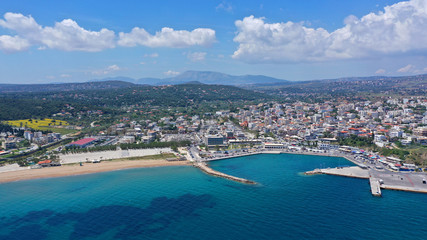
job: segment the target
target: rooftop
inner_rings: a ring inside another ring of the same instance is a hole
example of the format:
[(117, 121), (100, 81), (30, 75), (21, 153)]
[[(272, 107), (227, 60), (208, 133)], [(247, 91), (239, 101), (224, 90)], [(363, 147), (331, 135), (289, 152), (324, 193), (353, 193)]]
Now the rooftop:
[(77, 141), (71, 142), (70, 145), (84, 145), (93, 141), (97, 139), (95, 138), (83, 138), (85, 139), (81, 139)]

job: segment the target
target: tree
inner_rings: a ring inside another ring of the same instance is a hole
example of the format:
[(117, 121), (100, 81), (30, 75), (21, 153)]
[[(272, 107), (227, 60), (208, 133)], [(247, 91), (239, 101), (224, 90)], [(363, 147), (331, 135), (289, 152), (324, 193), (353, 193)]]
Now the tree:
[(173, 151), (178, 153), (179, 151), (178, 152), (178, 147), (176, 145), (172, 145), (174, 146), (171, 146), (171, 148)]

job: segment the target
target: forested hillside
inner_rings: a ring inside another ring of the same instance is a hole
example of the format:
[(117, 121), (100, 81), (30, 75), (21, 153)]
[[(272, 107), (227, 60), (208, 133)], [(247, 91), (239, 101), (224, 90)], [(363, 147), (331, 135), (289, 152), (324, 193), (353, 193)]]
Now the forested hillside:
[(216, 85), (192, 84), (185, 84), (181, 85), (161, 86), (141, 86), (135, 85), (131, 87), (110, 89), (94, 90), (57, 91), (43, 92), (25, 92), (3, 93), (0, 102), (0, 120), (22, 119), (25, 118), (46, 117), (64, 110), (71, 112), (91, 110), (98, 110), (107, 111), (118, 110), (123, 107), (134, 105), (170, 107), (183, 107), (190, 106), (204, 102), (223, 101), (231, 103), (245, 101), (266, 100), (273, 99), (273, 97), (265, 94), (230, 86)]

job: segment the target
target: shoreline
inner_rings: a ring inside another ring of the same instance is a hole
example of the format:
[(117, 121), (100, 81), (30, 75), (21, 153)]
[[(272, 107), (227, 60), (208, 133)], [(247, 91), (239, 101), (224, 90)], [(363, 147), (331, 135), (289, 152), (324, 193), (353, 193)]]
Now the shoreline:
[(102, 172), (107, 172), (119, 170), (138, 168), (163, 167), (168, 166), (192, 166), (188, 161), (172, 161), (153, 159), (154, 160), (147, 159), (142, 160), (125, 160), (103, 161), (99, 163), (83, 163), (83, 167), (78, 164), (64, 165), (56, 167), (50, 167), (39, 169), (29, 169), (17, 171), (13, 171), (0, 173), (0, 184), (4, 183), (20, 181), (26, 180), (43, 179), (51, 178), (72, 176), (97, 173)]

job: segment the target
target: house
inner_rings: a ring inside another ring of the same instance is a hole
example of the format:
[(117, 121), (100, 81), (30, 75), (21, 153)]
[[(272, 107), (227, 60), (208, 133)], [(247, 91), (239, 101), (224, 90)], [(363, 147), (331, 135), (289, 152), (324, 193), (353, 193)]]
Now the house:
[(36, 164), (42, 167), (48, 167), (57, 166), (61, 166), (61, 164), (57, 162), (53, 162), (52, 160), (43, 160), (45, 161), (40, 161)]
[(83, 138), (85, 139), (81, 139), (77, 141), (72, 142), (66, 145), (66, 147), (75, 147), (84, 148), (94, 143), (97, 139), (95, 138)]

